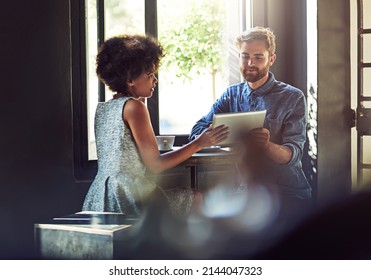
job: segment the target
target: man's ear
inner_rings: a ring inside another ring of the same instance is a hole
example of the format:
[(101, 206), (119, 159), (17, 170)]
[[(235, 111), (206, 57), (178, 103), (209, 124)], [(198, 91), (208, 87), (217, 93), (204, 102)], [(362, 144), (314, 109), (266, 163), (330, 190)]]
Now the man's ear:
[(269, 59), (270, 63), (270, 65), (271, 67), (274, 63), (276, 59), (276, 54), (272, 54)]
[(127, 83), (129, 87), (134, 86), (134, 81), (133, 80), (129, 80)]

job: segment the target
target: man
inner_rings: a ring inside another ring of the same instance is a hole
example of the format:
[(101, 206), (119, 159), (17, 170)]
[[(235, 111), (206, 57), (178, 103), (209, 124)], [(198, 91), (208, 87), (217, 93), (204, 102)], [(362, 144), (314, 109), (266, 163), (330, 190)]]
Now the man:
[[(270, 187), (280, 195), (284, 211), (291, 213), (309, 207), (311, 195), (311, 189), (303, 173), (301, 161), (303, 153), (303, 147), (306, 140), (307, 109), (305, 97), (302, 91), (292, 86), (276, 80), (273, 73), (269, 71), (276, 59), (275, 48), (275, 36), (269, 28), (255, 27), (239, 35), (236, 42), (239, 51), (239, 57), (240, 71), (246, 82), (244, 82), (229, 86), (219, 99), (213, 105), (210, 112), (199, 120), (192, 129), (190, 136), (190, 140), (195, 138), (212, 123), (213, 115), (219, 113), (267, 110), (263, 128), (256, 129), (248, 134), (250, 138), (247, 145), (251, 151), (251, 141), (261, 151), (264, 164), (259, 166), (260, 182)], [(245, 165), (253, 166), (254, 162)]]

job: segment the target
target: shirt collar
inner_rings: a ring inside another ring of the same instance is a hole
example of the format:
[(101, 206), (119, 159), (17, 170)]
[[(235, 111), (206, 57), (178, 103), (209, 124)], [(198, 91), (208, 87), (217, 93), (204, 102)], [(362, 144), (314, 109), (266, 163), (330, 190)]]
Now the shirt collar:
[(271, 72), (269, 72), (269, 77), (265, 84), (254, 90), (255, 89), (251, 89), (247, 81), (245, 83), (245, 91), (248, 97), (252, 92), (258, 96), (263, 96), (270, 92), (274, 86), (276, 81), (273, 73)]

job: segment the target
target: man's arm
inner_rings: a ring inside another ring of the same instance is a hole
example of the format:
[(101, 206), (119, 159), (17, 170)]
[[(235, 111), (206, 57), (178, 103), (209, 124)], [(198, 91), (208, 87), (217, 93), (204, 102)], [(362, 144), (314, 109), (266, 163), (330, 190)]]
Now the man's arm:
[(302, 159), (303, 149), (306, 138), (307, 111), (306, 102), (304, 96), (302, 95), (293, 106), (292, 110), (283, 124), (282, 131), (282, 145), (278, 144), (271, 141), (269, 129), (263, 128), (256, 129), (252, 131), (253, 136), (258, 145), (261, 145), (267, 157), (279, 164), (294, 164)]
[(198, 121), (196, 123), (193, 127), (189, 136), (189, 141), (191, 141), (198, 137), (203, 131), (209, 127), (212, 122), (214, 113), (212, 109), (208, 114), (204, 116)]
[(257, 128), (257, 129), (252, 130), (250, 135), (252, 136), (256, 144), (260, 146), (264, 152), (266, 156), (275, 162), (279, 164), (285, 164), (289, 163), (292, 157), (293, 153), (293, 151), (288, 147), (284, 145), (282, 145), (276, 144), (270, 141), (270, 134), (268, 129), (264, 128)]
[(209, 128), (210, 124), (212, 123), (214, 114), (218, 113), (222, 113), (229, 112), (229, 99), (230, 101), (229, 95), (228, 88), (217, 101), (213, 104), (209, 113), (204, 116), (198, 121), (196, 123), (193, 127), (189, 136), (189, 141), (191, 141), (198, 137), (205, 129)]
[(288, 147), (284, 145), (279, 145), (272, 142), (269, 142), (269, 143), (266, 149), (266, 155), (271, 159), (277, 163), (280, 164), (287, 164), (289, 163), (291, 159), (293, 154), (292, 150)]
[(302, 92), (300, 96), (297, 100), (292, 110), (284, 122), (284, 128), (282, 134), (283, 146), (292, 150), (292, 156), (290, 160), (287, 164), (294, 164), (302, 160), (304, 145), (306, 140), (307, 116), (307, 107), (306, 100)]

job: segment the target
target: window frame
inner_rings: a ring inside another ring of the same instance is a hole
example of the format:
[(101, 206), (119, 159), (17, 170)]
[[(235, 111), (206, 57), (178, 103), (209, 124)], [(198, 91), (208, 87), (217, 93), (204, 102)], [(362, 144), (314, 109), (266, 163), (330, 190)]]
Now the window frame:
[(70, 0), (71, 26), (71, 45), (72, 53), (71, 57), (72, 73), (72, 97), (73, 119), (73, 136), (74, 158), (74, 172), (75, 180), (79, 182), (91, 181), (95, 176), (97, 168), (97, 160), (88, 160), (88, 131), (87, 127), (88, 123), (87, 114), (87, 77), (86, 54), (86, 40), (85, 5), (85, 0)]

